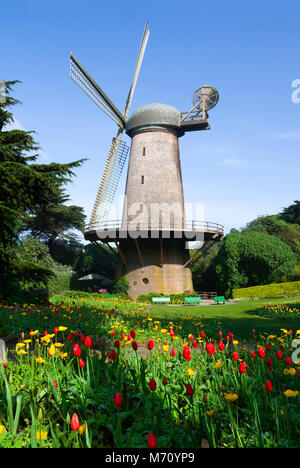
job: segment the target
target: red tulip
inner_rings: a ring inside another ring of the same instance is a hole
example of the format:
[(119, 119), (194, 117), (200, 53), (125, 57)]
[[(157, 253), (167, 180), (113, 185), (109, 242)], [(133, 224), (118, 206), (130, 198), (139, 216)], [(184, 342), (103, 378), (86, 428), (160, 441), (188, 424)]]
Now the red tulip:
[(153, 340), (149, 340), (148, 345), (148, 350), (150, 350), (150, 351), (154, 348), (154, 344)]
[(58, 331), (58, 327), (55, 327), (54, 329), (54, 333), (57, 334), (59, 330)]
[(154, 391), (156, 388), (156, 381), (152, 378), (149, 383), (149, 386), (150, 390)]
[(73, 348), (73, 352), (76, 357), (79, 357), (81, 355), (81, 351), (80, 347), (77, 343), (75, 344), (74, 344)]
[(259, 356), (260, 358), (264, 358), (265, 356), (265, 352), (263, 347), (260, 347), (258, 351)]
[(189, 384), (185, 384), (186, 388), (186, 392), (188, 396), (193, 396), (194, 392), (193, 388), (192, 388), (191, 384), (187, 383)]
[(285, 361), (287, 366), (291, 366), (292, 365), (292, 361), (290, 357), (286, 357)]
[(120, 406), (122, 405), (122, 398), (120, 393), (116, 393), (114, 399), (113, 399), (115, 406), (119, 407)]
[(3, 363), (3, 367), (6, 368), (7, 368), (8, 364), (7, 360), (6, 359)]
[(239, 368), (239, 370), (241, 374), (245, 374), (246, 372), (247, 367), (246, 363), (242, 362), (241, 361)]
[(172, 348), (171, 353), (171, 354), (174, 358), (176, 356), (176, 352), (175, 349)]
[(71, 429), (74, 431), (78, 431), (80, 427), (80, 425), (78, 417), (76, 413), (74, 413), (71, 419)]
[(279, 349), (276, 353), (276, 358), (279, 360), (283, 359), (282, 358), (282, 353)]
[(213, 355), (215, 352), (215, 347), (213, 343), (207, 343), (206, 346), (206, 351), (211, 355)]
[(90, 348), (92, 345), (92, 338), (88, 336), (86, 337), (84, 342), (86, 347)]
[(138, 347), (138, 345), (136, 341), (133, 341), (132, 343), (132, 347), (134, 351), (137, 351)]
[(272, 393), (272, 389), (273, 389), (271, 381), (267, 381), (265, 386), (265, 390), (270, 393), (271, 391)]
[(266, 364), (268, 368), (272, 368), (273, 364), (272, 359), (268, 358), (266, 362)]
[(115, 360), (117, 357), (117, 355), (114, 349), (111, 354), (111, 359)]
[(198, 342), (195, 340), (194, 339), (192, 344), (195, 349), (198, 345)]
[(162, 381), (164, 386), (168, 385), (167, 384), (167, 379), (164, 375), (163, 380), (164, 381)]
[(256, 354), (253, 350), (251, 353), (252, 358), (256, 358)]
[(191, 359), (191, 352), (189, 347), (187, 346), (185, 346), (183, 351), (183, 355), (184, 359), (186, 359), (188, 361), (192, 360)]
[(267, 351), (270, 351), (271, 349), (270, 343), (269, 345), (268, 343), (266, 347)]
[(53, 384), (56, 389), (58, 385), (56, 381), (54, 380), (53, 379)]
[(223, 351), (225, 347), (224, 343), (220, 341), (218, 344), (218, 347), (220, 351)]
[(84, 334), (81, 334), (80, 338), (82, 343), (86, 342), (85, 341), (85, 338)]
[(219, 331), (219, 336), (222, 337), (222, 331)]
[(119, 349), (120, 347), (120, 341), (119, 340), (115, 340), (114, 345), (116, 349)]
[(232, 339), (234, 335), (230, 332), (228, 334), (229, 338), (231, 338)]
[(70, 332), (67, 337), (67, 339), (71, 344), (73, 340), (72, 334)]
[(157, 440), (154, 434), (153, 433), (149, 433), (147, 440), (148, 446), (148, 448), (157, 448)]
[(232, 356), (233, 360), (237, 361), (239, 358), (238, 352), (236, 351), (232, 353)]
[(201, 330), (200, 335), (203, 339), (205, 336), (205, 335), (204, 331), (202, 331)]
[(170, 331), (170, 335), (172, 338), (175, 334), (173, 329), (171, 327)]
[(81, 358), (79, 360), (79, 366), (82, 368), (86, 367), (85, 366), (84, 360)]
[(131, 330), (130, 334), (133, 339), (137, 336), (136, 335), (135, 330)]

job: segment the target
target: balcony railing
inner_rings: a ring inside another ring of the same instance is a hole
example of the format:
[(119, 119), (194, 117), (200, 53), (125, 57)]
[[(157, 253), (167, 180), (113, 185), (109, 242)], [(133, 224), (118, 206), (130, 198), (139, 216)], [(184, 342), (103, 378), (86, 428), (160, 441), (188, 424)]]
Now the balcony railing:
[(107, 220), (109, 221), (102, 222), (92, 223), (85, 226), (84, 232), (95, 231), (121, 230), (136, 231), (159, 231), (163, 230), (174, 231), (185, 231), (206, 232), (210, 232), (219, 234), (224, 235), (224, 226), (220, 224), (212, 222), (198, 221), (194, 220), (190, 221), (186, 221), (182, 223), (177, 221), (168, 223), (159, 223), (155, 224), (151, 223), (137, 223), (132, 221), (126, 225), (120, 220)]

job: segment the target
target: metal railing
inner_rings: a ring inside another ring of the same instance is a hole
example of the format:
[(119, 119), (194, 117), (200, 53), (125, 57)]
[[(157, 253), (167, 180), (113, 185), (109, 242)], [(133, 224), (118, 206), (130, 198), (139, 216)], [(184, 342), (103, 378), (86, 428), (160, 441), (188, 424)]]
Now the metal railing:
[(137, 223), (134, 221), (127, 223), (127, 225), (120, 220), (107, 220), (109, 221), (101, 222), (91, 223), (85, 226), (84, 232), (93, 231), (119, 230), (138, 231), (155, 231), (160, 230), (181, 231), (209, 232), (221, 234), (224, 234), (224, 226), (220, 224), (212, 222), (198, 221), (194, 220), (190, 221), (180, 222), (160, 223), (156, 224), (143, 222), (144, 223)]

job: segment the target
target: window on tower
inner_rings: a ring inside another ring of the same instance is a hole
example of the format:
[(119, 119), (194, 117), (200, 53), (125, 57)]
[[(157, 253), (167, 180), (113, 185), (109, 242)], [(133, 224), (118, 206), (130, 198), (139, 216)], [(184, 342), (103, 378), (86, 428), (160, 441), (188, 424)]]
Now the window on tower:
[(141, 184), (144, 184), (144, 175), (142, 175), (141, 178)]
[(143, 147), (143, 151), (142, 155), (145, 156), (146, 154), (146, 149), (147, 148)]

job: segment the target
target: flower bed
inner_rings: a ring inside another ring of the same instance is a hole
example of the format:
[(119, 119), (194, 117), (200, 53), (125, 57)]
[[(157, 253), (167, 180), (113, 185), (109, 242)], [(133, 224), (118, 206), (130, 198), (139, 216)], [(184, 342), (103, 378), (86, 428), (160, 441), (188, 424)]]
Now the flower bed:
[(256, 336), (255, 330), (250, 344), (244, 344), (228, 330), (222, 330), (219, 322), (210, 327), (195, 317), (170, 321), (147, 315), (145, 308), (137, 314), (134, 310), (109, 309), (108, 303), (88, 306), (77, 301), (73, 304), (59, 303), (41, 307), (32, 305), (14, 306), (1, 305), (0, 319), (8, 322), (10, 330), (18, 333), (18, 341), (9, 354), (13, 359), (3, 356), (4, 362), (0, 366), (0, 447), (177, 447), (182, 448), (206, 446), (217, 447), (299, 447), (300, 414), (299, 397), (300, 386), (298, 366), (292, 362), (291, 342), (300, 332), (283, 330), (280, 336)]

